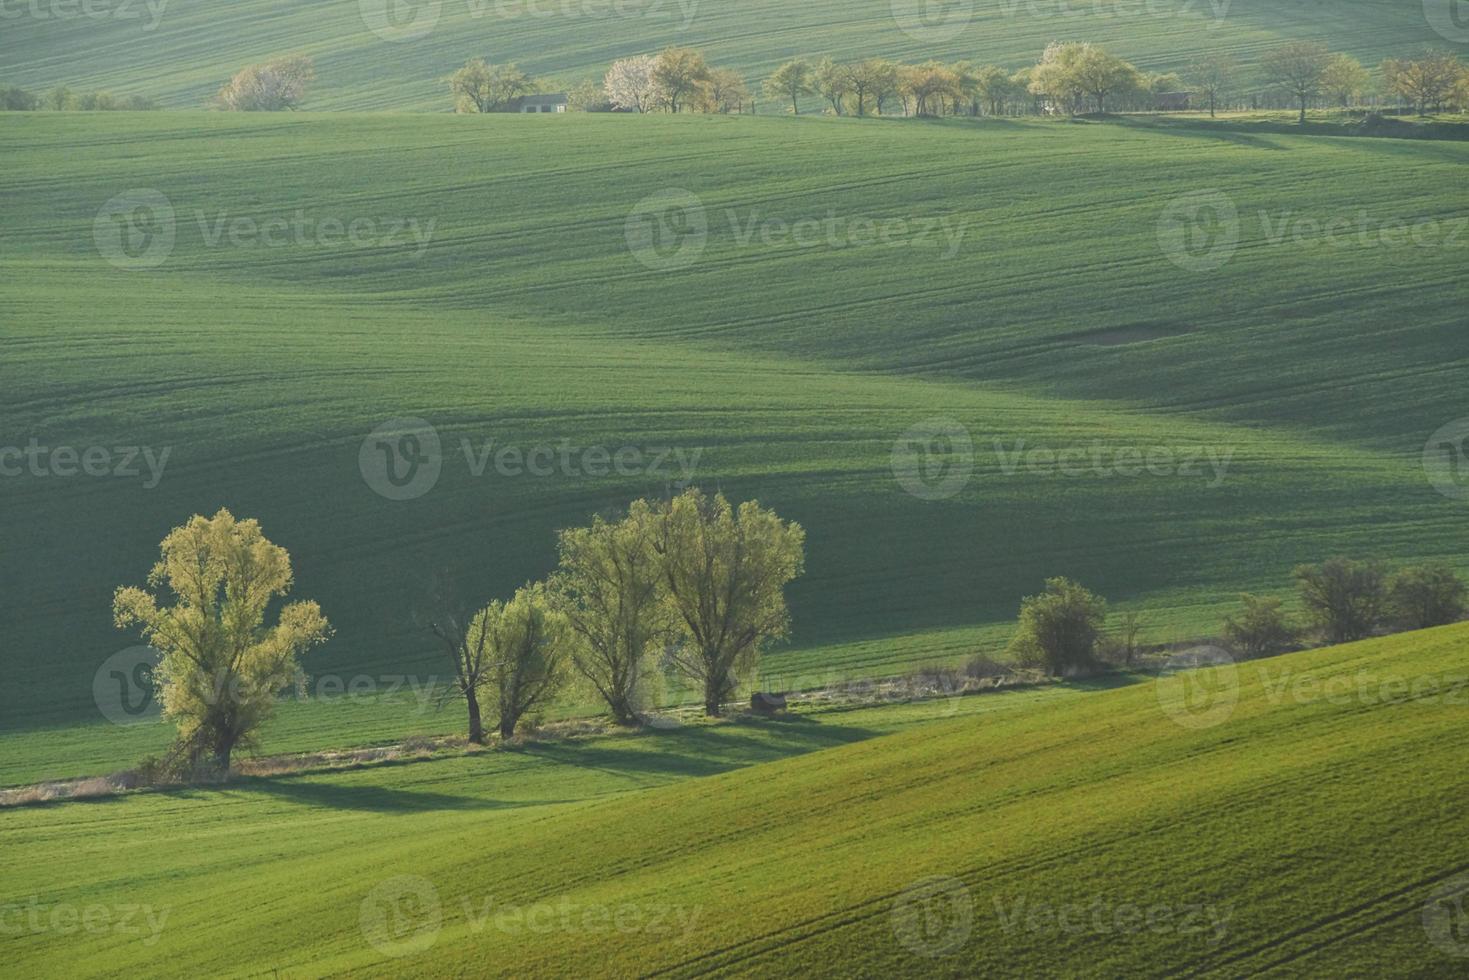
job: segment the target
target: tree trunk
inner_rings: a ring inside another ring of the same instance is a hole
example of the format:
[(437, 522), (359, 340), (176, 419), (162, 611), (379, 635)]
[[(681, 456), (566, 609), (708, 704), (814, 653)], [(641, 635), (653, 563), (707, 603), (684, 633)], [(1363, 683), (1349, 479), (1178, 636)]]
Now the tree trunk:
[(508, 715), (502, 715), (499, 725), (499, 732), (502, 739), (513, 738), (516, 720)]
[(480, 708), (475, 690), (471, 689), (466, 692), (469, 721), (469, 727), (468, 740), (474, 744), (484, 744), (484, 734), (481, 717)]
[(1306, 98), (1302, 96), (1300, 103), (1299, 124), (1303, 126), (1306, 124)]
[(704, 696), (706, 716), (719, 718), (722, 714), (722, 687), (713, 677), (706, 679)]
[(1215, 98), (1211, 93), (1210, 100), (1210, 117), (1215, 119)]

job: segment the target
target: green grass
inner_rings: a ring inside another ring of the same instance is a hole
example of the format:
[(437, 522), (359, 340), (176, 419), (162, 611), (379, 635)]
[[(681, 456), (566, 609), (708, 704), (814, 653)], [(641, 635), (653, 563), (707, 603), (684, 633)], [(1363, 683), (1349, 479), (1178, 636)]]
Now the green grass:
[[(808, 528), (808, 574), (790, 588), (796, 633), (767, 663), (774, 675), (873, 676), (1002, 646), (1019, 600), (1052, 574), (1074, 575), (1125, 607), (1146, 610), (1151, 640), (1211, 633), (1238, 589), (1285, 589), (1291, 565), (1341, 552), (1402, 558), (1464, 554), (1463, 504), (1434, 492), (1419, 464), (1427, 435), (1462, 412), (1461, 251), (1269, 240), (1257, 214), (1454, 220), (1466, 214), (1457, 185), (1469, 148), (1446, 142), (1312, 138), (1119, 125), (592, 117), (556, 119), (330, 116), (10, 115), (0, 120), (11, 162), (0, 181), (10, 211), (0, 273), (2, 444), (172, 448), (164, 479), (1, 478), (0, 616), (5, 622), (0, 729), (12, 735), (96, 720), (92, 677), (107, 656), (134, 641), (110, 626), (111, 589), (143, 580), (163, 533), (192, 514), (226, 506), (257, 519), (295, 558), (297, 595), (320, 600), (338, 634), (306, 662), (313, 675), (442, 674), (411, 614), (437, 568), (457, 568), (471, 594), (499, 595), (551, 568), (554, 530), (639, 495), (663, 493), (679, 474), (472, 476), (459, 443), (701, 449), (696, 481), (769, 504)], [(210, 246), (196, 220), (290, 218), (298, 208), (311, 218), (434, 221), (429, 246)], [(382, 421), (405, 414), (432, 420), (447, 450), (439, 485), (416, 501), (387, 501), (368, 488), (357, 467), (362, 440)], [(951, 256), (933, 246), (823, 248), (739, 238), (749, 221), (823, 219), (828, 213), (877, 221), (944, 219), (970, 229)], [(1158, 217), (1175, 195), (1212, 186), (1231, 195), (1243, 220), (1240, 248), (1230, 263), (1207, 275), (1178, 270), (1158, 245)], [(97, 209), (131, 187), (164, 192), (180, 220), (174, 252), (160, 269), (122, 272), (102, 260), (92, 238)], [(702, 198), (711, 230), (702, 258), (681, 271), (650, 272), (627, 249), (626, 216), (648, 193), (681, 186)], [(895, 440), (931, 417), (959, 420), (974, 438), (975, 474), (953, 498), (926, 501), (905, 492), (891, 468)], [(1006, 470), (1020, 440), (1028, 447), (1232, 452), (1225, 477)], [(126, 766), (136, 744), (99, 728), (62, 748), (23, 738), (0, 782)], [(325, 747), (392, 739), (380, 720), (349, 712), (352, 722), (300, 721)]]
[[(1048, 42), (1059, 39), (1099, 42), (1148, 70), (1179, 70), (1203, 52), (1227, 51), (1249, 65), (1283, 40), (1321, 39), (1371, 65), (1445, 40), (1430, 27), (1420, 0), (1338, 0), (1325, 16), (1318, 4), (1269, 0), (1061, 3), (1050, 0), (982, 0), (937, 10), (968, 9), (973, 15), (938, 33), (905, 33), (894, 11), (918, 11), (917, 0), (749, 0), (723, 4), (682, 0), (530, 2), (479, 0), (443, 0), (422, 6), (439, 12), (431, 33), (399, 44), (381, 39), (367, 28), (362, 10), (384, 10), (386, 0), (325, 0), (308, 4), (265, 0), (200, 0), (164, 4), (158, 17), (140, 2), (96, 4), (97, 16), (77, 17), (75, 5), (38, 3), (42, 18), (17, 4), (0, 36), (0, 81), (40, 89), (58, 85), (153, 96), (172, 107), (200, 107), (242, 65), (298, 50), (314, 56), (319, 76), (309, 109), (450, 109), (445, 77), (471, 57), (517, 62), (535, 74), (567, 83), (601, 77), (613, 59), (678, 44), (703, 48), (713, 62), (738, 68), (754, 83), (790, 56), (809, 55), (851, 59), (880, 55), (913, 62), (966, 59), (1017, 68), (1034, 63)], [(776, 100), (761, 100), (761, 111), (783, 111)], [(126, 16), (103, 16), (124, 5)], [(815, 112), (820, 101), (812, 95), (806, 105)]]
[[(789, 721), (716, 724), (648, 735), (550, 744), (452, 759), (0, 812), (8, 901), (38, 909), (40, 929), (10, 915), (6, 966), (20, 974), (112, 975), (142, 968), (157, 976), (366, 973), (376, 975), (722, 973), (1133, 975), (1175, 970), (1225, 976), (1266, 970), (1307, 975), (1447, 975), (1458, 962), (1430, 941), (1422, 923), (1424, 904), (1469, 866), (1458, 781), (1469, 756), (1458, 734), (1469, 667), (1469, 627), (1457, 626), (1205, 671), (1196, 678), (1212, 696), (1170, 713), (1179, 677), (1103, 691), (1050, 690), (963, 698), (954, 703), (798, 715)], [(917, 957), (895, 927), (913, 883), (941, 875), (971, 912), (927, 919), (937, 958)], [(146, 907), (163, 926), (156, 934), (53, 929), (51, 909)], [(398, 940), (423, 934), (424, 946), (390, 959), (368, 941), (394, 938), (372, 926), (404, 881), (431, 890), (431, 905), (403, 903)], [(1204, 907), (1219, 925), (1203, 931), (1137, 929), (1138, 917), (1163, 908), (1175, 924)], [(656, 932), (634, 926), (674, 909), (688, 928)], [(1081, 906), (1068, 930), (1031, 911)], [(1096, 930), (1092, 908), (1136, 931)], [(623, 913), (621, 933), (594, 915), (604, 909)]]

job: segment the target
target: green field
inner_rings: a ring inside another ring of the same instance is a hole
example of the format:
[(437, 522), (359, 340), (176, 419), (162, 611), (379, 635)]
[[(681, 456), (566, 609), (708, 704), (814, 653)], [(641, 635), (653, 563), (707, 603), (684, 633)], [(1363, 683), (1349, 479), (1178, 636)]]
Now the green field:
[(530, 72), (565, 85), (602, 76), (612, 60), (677, 44), (699, 47), (716, 63), (738, 68), (757, 81), (790, 56), (824, 55), (851, 60), (878, 55), (911, 62), (966, 59), (1017, 68), (1034, 63), (1051, 40), (1084, 40), (1102, 44), (1147, 70), (1178, 70), (1203, 51), (1228, 51), (1249, 65), (1282, 40), (1321, 39), (1371, 65), (1446, 40), (1430, 26), (1422, 0), (1336, 0), (1329, 4), (1291, 0), (1100, 0), (961, 0), (935, 5), (931, 22), (920, 19), (921, 0), (740, 0), (719, 4), (686, 0), (437, 0), (401, 5), (399, 21), (387, 21), (388, 0), (332, 0), (286, 5), (276, 0), (98, 0), (87, 5), (37, 0), (7, 4), (0, 39), (0, 82), (42, 90), (59, 84), (155, 97), (169, 107), (201, 107), (238, 68), (274, 55), (298, 51), (313, 55), (320, 79), (307, 107), (321, 110), (450, 109), (444, 77), (472, 57), (518, 62)]
[(6, 967), (17, 975), (263, 975), (631, 975), (635, 974), (1014, 975), (1455, 975), (1469, 950), (1451, 930), (1446, 898), (1463, 892), (1469, 855), (1459, 781), (1469, 758), (1461, 733), (1469, 669), (1469, 627), (1461, 625), (1093, 691), (1057, 687), (887, 708), (799, 712), (786, 721), (730, 722), (639, 735), (555, 743), (327, 775), (245, 780), (226, 788), (141, 794), (99, 802), (56, 804), (0, 813), (0, 842), (6, 855)]
[[(53, 738), (58, 726), (99, 722), (92, 679), (108, 656), (136, 641), (110, 626), (111, 589), (142, 580), (169, 528), (222, 506), (257, 519), (294, 557), (298, 596), (319, 599), (338, 633), (305, 664), (317, 678), (444, 674), (411, 616), (435, 570), (453, 568), (473, 595), (501, 595), (552, 567), (554, 530), (683, 480), (669, 446), (696, 460), (695, 483), (766, 503), (808, 529), (808, 573), (791, 587), (794, 641), (766, 659), (777, 680), (875, 676), (1003, 645), (1020, 597), (1064, 573), (1147, 615), (1149, 640), (1207, 636), (1240, 589), (1285, 589), (1291, 565), (1336, 554), (1463, 561), (1465, 504), (1434, 489), (1421, 466), (1425, 439), (1462, 412), (1463, 241), (1430, 247), (1279, 234), (1290, 218), (1457, 223), (1469, 214), (1459, 187), (1469, 148), (1459, 142), (1350, 139), (1101, 124), (624, 117), (515, 118), (37, 114), (0, 116), (9, 163), (0, 180), (8, 208), (0, 296), (0, 445), (168, 451), (162, 479), (19, 474), (1, 479), (0, 618), (4, 620), (0, 784), (124, 767), (143, 743), (101, 724)], [(442, 473), (430, 493), (399, 502), (373, 492), (358, 463), (368, 433), (400, 415), (430, 420), (442, 438)], [(1240, 214), (1238, 250), (1219, 269), (1189, 272), (1170, 261), (1158, 229), (1171, 200), (1208, 188), (1225, 194)], [(176, 217), (173, 247), (156, 269), (118, 269), (100, 254), (96, 216), (110, 198), (140, 188), (165, 194)], [(648, 195), (673, 187), (698, 196), (708, 240), (687, 268), (651, 269), (628, 242), (629, 216)], [(934, 417), (960, 422), (973, 441), (973, 473), (938, 500), (909, 493), (893, 468), (895, 442)], [(492, 446), (637, 449), (645, 465), (626, 474), (473, 472), (474, 457)], [(320, 722), (295, 705), (290, 748), (341, 746), (392, 738), (379, 718)], [(1094, 450), (1110, 462), (1073, 471), (1016, 452)], [(378, 239), (313, 238), (327, 220), (370, 222)], [(227, 231), (237, 219), (283, 222), (272, 242)], [(1157, 472), (1112, 463), (1158, 447), (1169, 454)], [(834, 247), (822, 232), (789, 233), (795, 222), (838, 222)], [(908, 231), (885, 242), (859, 232), (897, 219)], [(433, 229), (422, 247), (391, 226)], [(453, 712), (423, 725), (456, 731)], [(300, 213), (306, 233), (282, 231)]]

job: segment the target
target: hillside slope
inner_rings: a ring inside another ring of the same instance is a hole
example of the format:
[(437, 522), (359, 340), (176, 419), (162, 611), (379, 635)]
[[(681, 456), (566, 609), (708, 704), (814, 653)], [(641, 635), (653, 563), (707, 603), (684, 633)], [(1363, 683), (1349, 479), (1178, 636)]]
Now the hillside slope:
[[(122, 475), (92, 478), (47, 465), (0, 480), (6, 539), (0, 550), (0, 616), (6, 623), (0, 730), (96, 718), (93, 677), (108, 656), (134, 642), (110, 626), (111, 590), (143, 579), (170, 527), (223, 505), (255, 518), (295, 556), (297, 595), (320, 600), (338, 634), (306, 664), (313, 675), (441, 673), (411, 615), (434, 571), (455, 568), (472, 594), (500, 595), (551, 567), (554, 529), (689, 479), (766, 503), (808, 527), (808, 573), (791, 588), (797, 651), (778, 653), (794, 670), (879, 672), (999, 643), (1020, 599), (1050, 574), (1074, 575), (1126, 606), (1147, 606), (1157, 638), (1209, 632), (1235, 591), (1282, 587), (1292, 564), (1338, 553), (1463, 557), (1463, 500), (1437, 491), (1422, 469), (1424, 441), (1461, 411), (1460, 277), (1456, 250), (1271, 241), (1252, 224), (1233, 260), (1211, 274), (1183, 273), (1159, 247), (1158, 219), (1175, 195), (1211, 185), (1235, 188), (1239, 211), (1332, 216), (1345, 172), (1370, 213), (1450, 220), (1465, 209), (1455, 181), (1469, 146), (1391, 141), (1252, 138), (1043, 123), (985, 126), (763, 119), (352, 117), (243, 118), (184, 115), (10, 116), (0, 121), (12, 159), (0, 186), (11, 206), (0, 299), (2, 447), (103, 448)], [(363, 452), (375, 428), (401, 416), (426, 420), (440, 437), (438, 481), (412, 500), (389, 499), (367, 479)], [(680, 184), (701, 198), (709, 234), (696, 261), (680, 269), (649, 265), (629, 243), (640, 200)], [(143, 188), (171, 201), (174, 235), (159, 267), (120, 269), (101, 252), (108, 199)], [(635, 451), (640, 464), (620, 473), (580, 455), (542, 475), (489, 462), (486, 451), (563, 447)], [(848, 223), (902, 221), (910, 239), (801, 244), (778, 231), (831, 214)], [(905, 441), (953, 421), (968, 439), (905, 471)], [(941, 221), (969, 229), (956, 243), (911, 237)], [(1120, 344), (1151, 323), (1195, 328)], [(135, 449), (170, 453), (156, 481)], [(341, 230), (357, 221), (376, 234), (353, 245)], [(935, 645), (891, 640), (941, 630)]]
[(1469, 664), (1469, 626), (1463, 625), (1166, 678), (1106, 692), (993, 708), (1014, 694), (964, 698), (957, 718), (890, 724), (881, 709), (566, 744), (335, 775), (246, 781), (232, 787), (0, 813), (9, 893), (38, 908), (135, 905), (164, 917), (162, 929), (104, 936), (24, 929), (6, 939), (7, 964), (24, 973), (63, 969), (74, 977), (109, 974), (146, 961), (155, 975), (402, 973), (435, 977), (489, 971), (522, 975), (794, 972), (870, 976), (918, 974), (1241, 975), (1274, 968), (1293, 974), (1448, 975), (1469, 951), (1450, 933), (1445, 902), (1469, 885), (1469, 821), (1461, 805), (1469, 751), (1460, 737)]
[(59, 84), (155, 97), (172, 107), (201, 107), (236, 70), (250, 62), (297, 50), (314, 56), (320, 79), (310, 98), (310, 109), (450, 109), (444, 78), (471, 56), (519, 63), (531, 72), (567, 83), (601, 75), (614, 59), (678, 44), (702, 47), (714, 62), (741, 69), (755, 83), (784, 59), (805, 54), (850, 59), (879, 55), (913, 62), (967, 59), (1018, 68), (1034, 62), (1049, 41), (1067, 38), (1101, 43), (1149, 70), (1178, 70), (1203, 51), (1228, 51), (1248, 64), (1283, 39), (1321, 39), (1372, 64), (1445, 39), (1430, 26), (1421, 0), (1337, 0), (1326, 17), (1317, 4), (1268, 0), (1066, 3), (1055, 0), (964, 0), (935, 7), (928, 21), (918, 0), (735, 0), (719, 4), (689, 0), (434, 0), (391, 6), (388, 0), (324, 0), (307, 4), (273, 0), (112, 0), (79, 9), (61, 4), (16, 5), (0, 35), (0, 81), (41, 89)]

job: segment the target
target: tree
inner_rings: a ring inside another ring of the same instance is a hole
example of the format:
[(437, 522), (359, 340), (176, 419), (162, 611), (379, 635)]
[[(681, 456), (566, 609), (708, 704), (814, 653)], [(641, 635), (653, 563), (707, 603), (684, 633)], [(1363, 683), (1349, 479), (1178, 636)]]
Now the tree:
[(1451, 98), (1466, 76), (1466, 70), (1462, 62), (1452, 54), (1427, 49), (1416, 59), (1388, 59), (1382, 63), (1381, 68), (1384, 84), (1388, 91), (1405, 99), (1416, 108), (1419, 115), (1426, 115), (1428, 106), (1439, 106)]
[(957, 96), (953, 104), (953, 114), (959, 115), (966, 105), (971, 116), (980, 115), (978, 76), (976, 67), (969, 61), (960, 61), (951, 65), (950, 69), (955, 79)]
[(1058, 675), (1089, 668), (1096, 663), (1096, 647), (1106, 618), (1106, 601), (1070, 579), (1058, 577), (1046, 580), (1044, 593), (1022, 599), (1017, 632), (1010, 645), (1010, 650), (1020, 663), (1045, 667), (1050, 674)]
[(484, 636), (489, 655), (489, 665), (484, 682), (496, 705), (499, 733), (503, 739), (513, 736), (516, 725), (528, 712), (549, 702), (564, 683), (568, 633), (566, 621), (553, 607), (542, 584), (520, 587), (509, 602), (494, 601), (475, 616), (470, 633)]
[(197, 515), (162, 539), (161, 556), (147, 578), (152, 591), (134, 587), (119, 587), (112, 602), (117, 628), (140, 625), (143, 640), (162, 655), (154, 676), (163, 713), (177, 724), (180, 745), (186, 748), (192, 765), (208, 759), (221, 773), (228, 773), (234, 748), (253, 745), (260, 725), (271, 715), (278, 695), (302, 676), (298, 657), (330, 636), (330, 627), (316, 602), (293, 602), (281, 608), (276, 625), (265, 627), (267, 605), (290, 591), (292, 575), (288, 552), (265, 538), (256, 520), (238, 521), (223, 508), (212, 519)]
[(850, 72), (851, 93), (856, 99), (856, 115), (866, 116), (869, 100), (881, 115), (883, 102), (895, 92), (898, 84), (898, 69), (892, 62), (878, 58), (870, 58), (853, 65)]
[(1016, 94), (1016, 87), (1009, 73), (1003, 68), (993, 65), (987, 65), (977, 68), (974, 74), (975, 95), (985, 104), (989, 115), (1000, 115), (1003, 111), (1006, 102)]
[(900, 67), (900, 90), (905, 97), (912, 100), (912, 110), (915, 115), (942, 114), (946, 105), (961, 98), (962, 93), (957, 75), (946, 65), (931, 61), (922, 65)]
[(1224, 624), (1224, 633), (1231, 646), (1250, 659), (1286, 651), (1296, 640), (1296, 632), (1287, 620), (1279, 598), (1241, 594), (1241, 608), (1238, 614), (1227, 617)]
[(604, 86), (608, 100), (617, 108), (642, 113), (649, 111), (662, 100), (659, 87), (654, 76), (657, 59), (651, 56), (639, 56), (615, 61), (604, 78)]
[(788, 634), (789, 618), (783, 587), (802, 572), (804, 563), (804, 531), (797, 523), (784, 521), (754, 500), (742, 503), (736, 511), (720, 493), (711, 497), (692, 487), (683, 493), (650, 509), (653, 531), (652, 544), (662, 572), (666, 594), (678, 633), (670, 654), (675, 667), (702, 686), (706, 713), (717, 717), (742, 680), (752, 672), (764, 647)]
[(650, 697), (649, 687), (656, 680), (655, 655), (671, 629), (670, 611), (662, 593), (662, 572), (653, 549), (653, 518), (647, 501), (636, 501), (622, 520), (610, 521), (597, 516), (589, 527), (562, 530), (558, 535), (559, 567), (551, 580), (551, 595), (578, 641), (571, 649), (572, 667), (596, 689), (619, 724), (634, 725)]
[(221, 108), (233, 111), (279, 111), (296, 109), (303, 98), (307, 87), (316, 77), (312, 59), (305, 55), (291, 55), (241, 69), (218, 93), (215, 103)]
[(573, 87), (568, 93), (568, 110), (576, 112), (609, 112), (614, 107), (606, 95), (604, 85), (592, 80), (586, 80)]
[(819, 61), (812, 71), (812, 89), (828, 101), (835, 115), (840, 116), (844, 114), (843, 109), (845, 99), (851, 93), (853, 85), (852, 69), (848, 66), (836, 63), (828, 57)]
[(1210, 117), (1215, 117), (1217, 104), (1227, 95), (1234, 85), (1238, 70), (1237, 63), (1233, 56), (1225, 53), (1214, 53), (1205, 56), (1192, 63), (1186, 71), (1186, 79), (1208, 98)]
[(1307, 104), (1320, 93), (1332, 57), (1328, 49), (1323, 43), (1302, 41), (1290, 43), (1267, 52), (1260, 61), (1261, 68), (1267, 82), (1286, 91), (1299, 103), (1299, 123), (1305, 126)]
[(1409, 629), (1421, 629), (1455, 622), (1463, 617), (1465, 610), (1466, 585), (1451, 567), (1442, 563), (1432, 563), (1403, 568), (1393, 575), (1389, 584), (1390, 605), (1395, 618)]
[(1379, 564), (1336, 557), (1318, 565), (1299, 565), (1293, 571), (1303, 603), (1313, 623), (1321, 629), (1330, 643), (1350, 642), (1367, 637), (1381, 624), (1388, 603), (1384, 572)]
[(686, 95), (696, 92), (710, 78), (710, 71), (702, 54), (694, 49), (669, 46), (655, 60), (652, 77), (669, 109), (673, 113), (679, 112)]
[(1354, 58), (1344, 53), (1337, 53), (1331, 57), (1323, 74), (1321, 83), (1322, 89), (1330, 98), (1344, 108), (1352, 105), (1369, 84), (1370, 76), (1367, 70)]
[(798, 59), (783, 64), (765, 81), (764, 88), (767, 94), (774, 98), (789, 99), (793, 114), (799, 114), (799, 96), (811, 92), (811, 68), (806, 61)]
[(0, 111), (33, 111), (40, 107), (41, 100), (29, 91), (15, 86), (0, 89)]
[(490, 64), (483, 59), (472, 59), (449, 77), (449, 86), (456, 99), (456, 111), (463, 113), (484, 113), (502, 111), (514, 100), (537, 90), (537, 83), (514, 63), (502, 65)]
[(732, 112), (741, 113), (751, 94), (740, 72), (730, 69), (715, 68), (710, 70), (709, 77), (701, 88), (700, 99), (703, 110), (707, 112), (727, 114)]
[(441, 702), (458, 697), (466, 702), (468, 717), (468, 741), (474, 744), (484, 744), (484, 730), (479, 696), (493, 662), (493, 658), (484, 624), (459, 597), (448, 573), (440, 573), (433, 582), (428, 612), (415, 617), (439, 642), (454, 665), (454, 681), (443, 693)]
[(1041, 59), (1029, 72), (1028, 88), (1032, 94), (1050, 99), (1064, 106), (1073, 115), (1080, 106), (1085, 93), (1081, 85), (1078, 66), (1089, 44), (1051, 42), (1044, 51)]
[(77, 98), (67, 86), (61, 84), (46, 94), (44, 101), (44, 108), (56, 111), (74, 110), (77, 106)]
[(1085, 44), (1071, 68), (1075, 75), (1075, 85), (1082, 92), (1096, 99), (1098, 113), (1104, 113), (1106, 97), (1110, 94), (1130, 91), (1142, 87), (1142, 78), (1139, 72), (1132, 64), (1093, 45)]

